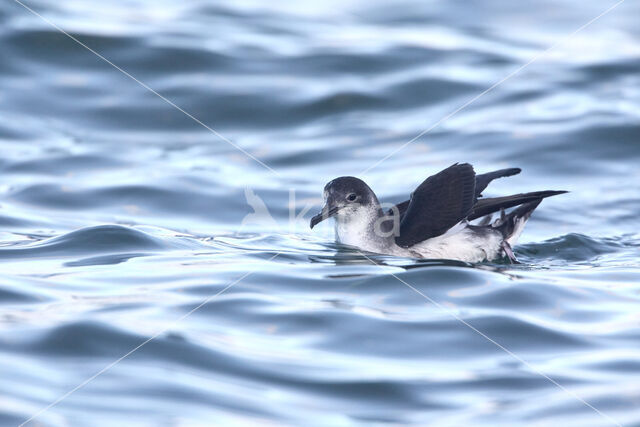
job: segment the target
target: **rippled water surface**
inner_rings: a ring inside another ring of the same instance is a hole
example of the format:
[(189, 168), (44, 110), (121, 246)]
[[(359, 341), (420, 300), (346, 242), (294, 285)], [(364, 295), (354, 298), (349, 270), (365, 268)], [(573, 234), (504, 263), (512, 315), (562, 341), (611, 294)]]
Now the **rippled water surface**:
[[(640, 425), (640, 35), (638, 2), (626, 1), (573, 36), (565, 38), (615, 2), (543, 1), (253, 2), (115, 0), (107, 2), (32, 0), (23, 3), (149, 87), (131, 79), (13, 0), (0, 3), (0, 425), (46, 425), (44, 426), (270, 425)], [(334, 242), (329, 224), (308, 230), (308, 219), (319, 206), (323, 184), (338, 175), (359, 175), (385, 200), (398, 201), (429, 175), (455, 162), (471, 161), (479, 172), (505, 167), (523, 167), (523, 174), (493, 183), (486, 195), (562, 188), (572, 192), (542, 202), (515, 251), (522, 264), (488, 263), (481, 265), (372, 256), (373, 262)], [(538, 59), (451, 117), (451, 113), (534, 58)], [(377, 162), (435, 124), (433, 129), (381, 163)], [(184, 110), (180, 112), (148, 89), (153, 89)], [(536, 56), (560, 40), (551, 52)], [(144, 343), (119, 363), (112, 363)]]

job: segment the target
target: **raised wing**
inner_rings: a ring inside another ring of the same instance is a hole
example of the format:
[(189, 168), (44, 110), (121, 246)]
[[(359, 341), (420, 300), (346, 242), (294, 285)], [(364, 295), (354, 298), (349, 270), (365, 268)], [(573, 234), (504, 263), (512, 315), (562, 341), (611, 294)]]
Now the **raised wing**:
[[(481, 193), (486, 189), (490, 182), (497, 178), (512, 176), (521, 173), (521, 168), (507, 168), (483, 174), (476, 175), (476, 180), (475, 193), (476, 197), (482, 197)], [(394, 215), (397, 211), (399, 214), (401, 219), (402, 219), (409, 205), (409, 199), (396, 205), (386, 213), (389, 215)]]
[(433, 176), (426, 179), (414, 192), (401, 218), (399, 234), (395, 239), (398, 246), (409, 247), (419, 242), (441, 235), (468, 216), (476, 202), (476, 176), (471, 164), (455, 164)]
[(491, 181), (498, 178), (507, 177), (515, 175), (521, 172), (521, 168), (507, 168), (483, 174), (477, 175), (476, 178), (476, 190), (475, 188), (476, 197), (481, 197), (481, 193), (485, 190)]
[(479, 199), (468, 216), (469, 221), (479, 218), (498, 211), (541, 199), (552, 196), (565, 193), (568, 191), (541, 191), (517, 194), (509, 196), (490, 198), (485, 198)]

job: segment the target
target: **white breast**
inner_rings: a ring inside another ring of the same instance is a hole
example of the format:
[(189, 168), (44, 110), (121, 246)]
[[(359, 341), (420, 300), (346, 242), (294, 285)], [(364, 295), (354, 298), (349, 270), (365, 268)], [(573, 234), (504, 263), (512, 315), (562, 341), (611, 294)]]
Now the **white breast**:
[(495, 259), (501, 256), (501, 248), (502, 236), (498, 231), (481, 234), (475, 233), (466, 226), (467, 225), (463, 223), (461, 227), (456, 226), (443, 235), (421, 242), (409, 248), (409, 250), (416, 253), (423, 258), (438, 259), (450, 259), (463, 261), (472, 263)]
[(371, 227), (372, 219), (368, 212), (364, 209), (359, 209), (357, 214), (349, 215), (348, 219), (338, 215), (335, 219), (335, 226), (336, 238), (339, 242), (350, 245), (360, 247), (364, 249), (370, 239)]

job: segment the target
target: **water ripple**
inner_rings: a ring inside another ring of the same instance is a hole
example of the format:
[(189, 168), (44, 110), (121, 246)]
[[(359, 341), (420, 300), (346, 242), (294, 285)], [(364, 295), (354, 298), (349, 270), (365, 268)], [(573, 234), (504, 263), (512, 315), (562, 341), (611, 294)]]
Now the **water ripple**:
[[(505, 3), (336, 2), (211, 4), (204, 0), (185, 3), (126, 0), (98, 3), (38, 0), (29, 6), (280, 173), (279, 177), (13, 2), (0, 3), (0, 46), (6, 60), (0, 61), (0, 330), (0, 425), (17, 425), (149, 338), (159, 336), (37, 418), (42, 425), (210, 425), (280, 424), (289, 425), (605, 425), (609, 421), (549, 381), (549, 377), (625, 426), (640, 423), (638, 346), (640, 169), (638, 5), (627, 2), (445, 121), (438, 121), (601, 12), (603, 4), (547, 1), (533, 5)], [(472, 161), (478, 171), (521, 166), (522, 174), (492, 183), (485, 196), (561, 188), (571, 193), (543, 201), (515, 249), (520, 265), (500, 261), (475, 265), (444, 260), (415, 260), (368, 254), (335, 243), (330, 225), (308, 230), (308, 217), (320, 207), (323, 184), (337, 176), (358, 174), (436, 123), (440, 124), (366, 173), (366, 180), (383, 200), (402, 201), (425, 177), (454, 162)], [(261, 199), (271, 217), (260, 217), (246, 199)]]

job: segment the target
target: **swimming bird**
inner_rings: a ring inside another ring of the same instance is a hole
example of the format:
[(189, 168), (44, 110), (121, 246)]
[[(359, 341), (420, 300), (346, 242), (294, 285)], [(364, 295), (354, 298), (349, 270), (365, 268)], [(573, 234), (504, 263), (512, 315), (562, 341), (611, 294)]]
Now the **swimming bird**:
[[(348, 176), (336, 178), (325, 185), (323, 194), (324, 206), (321, 212), (310, 220), (311, 228), (327, 218), (334, 218), (336, 237), (339, 242), (370, 252), (415, 258), (450, 259), (471, 262), (493, 261), (507, 256), (511, 262), (517, 262), (512, 250), (531, 214), (544, 198), (565, 193), (567, 191), (539, 191), (492, 198), (483, 198), (482, 193), (493, 179), (515, 175), (521, 172), (521, 168), (510, 168), (477, 175), (469, 163), (457, 163), (426, 179), (415, 190), (408, 200), (393, 206), (385, 211), (371, 188), (361, 179)], [(492, 214), (501, 212), (495, 221), (491, 222)], [(469, 222), (480, 218), (480, 223), (473, 225)], [(508, 214), (504, 210), (518, 206)]]

